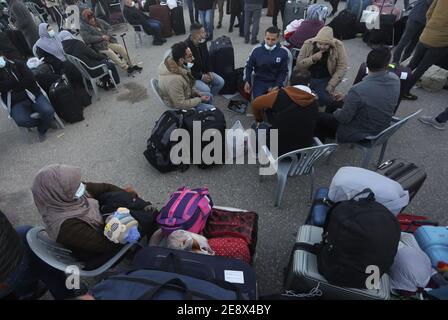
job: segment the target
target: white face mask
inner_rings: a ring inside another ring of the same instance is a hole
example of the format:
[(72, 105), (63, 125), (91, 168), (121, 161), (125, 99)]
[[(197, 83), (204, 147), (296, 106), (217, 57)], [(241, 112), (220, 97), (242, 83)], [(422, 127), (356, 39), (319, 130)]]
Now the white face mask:
[(82, 183), (81, 183), (76, 192), (74, 196), (76, 200), (80, 198), (84, 195), (86, 188), (86, 186)]
[(135, 2), (133, 0), (131, 3), (131, 7), (134, 7), (135, 6)]
[(185, 68), (187, 69), (191, 69), (193, 67), (194, 63), (189, 62), (186, 64), (184, 64)]
[(0, 68), (4, 68), (6, 65), (6, 59), (5, 61), (4, 57), (0, 57)]
[(48, 30), (48, 33), (50, 37), (54, 37), (55, 35), (55, 31), (54, 30), (50, 30), (49, 32)]
[(264, 46), (268, 51), (271, 51), (275, 49), (276, 45), (272, 46), (273, 47), (270, 46), (265, 43)]
[(207, 42), (205, 41), (207, 40), (202, 38), (199, 42), (201, 44)]

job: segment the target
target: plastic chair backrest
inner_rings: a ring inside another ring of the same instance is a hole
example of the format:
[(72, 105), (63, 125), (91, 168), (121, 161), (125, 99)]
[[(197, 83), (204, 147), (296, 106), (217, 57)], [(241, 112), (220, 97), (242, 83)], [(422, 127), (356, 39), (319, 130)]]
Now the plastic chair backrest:
[(161, 103), (163, 105), (167, 107), (168, 108), (172, 108), (168, 106), (162, 98), (160, 92), (160, 88), (157, 79), (151, 78), (150, 82), (151, 86), (152, 89)]
[[(78, 58), (74, 56), (67, 54), (65, 54), (69, 62), (70, 62), (75, 65), (75, 66), (81, 73), (85, 78), (91, 79), (95, 79), (100, 78), (106, 75), (109, 75), (108, 67), (104, 64), (99, 65), (93, 68), (89, 67), (85, 62)], [(89, 74), (88, 70), (99, 70), (97, 69), (102, 69), (103, 73), (95, 77), (93, 77)]]
[(418, 114), (423, 110), (421, 109), (416, 112), (396, 122), (375, 136), (370, 136), (365, 138), (366, 140), (370, 140), (371, 146), (372, 147), (383, 144), (397, 131), (410, 119)]

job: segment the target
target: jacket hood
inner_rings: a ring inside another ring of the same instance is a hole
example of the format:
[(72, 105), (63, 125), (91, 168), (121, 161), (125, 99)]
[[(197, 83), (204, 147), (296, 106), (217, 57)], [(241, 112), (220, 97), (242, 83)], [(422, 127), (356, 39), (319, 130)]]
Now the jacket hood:
[(298, 105), (302, 107), (306, 107), (312, 104), (313, 104), (316, 99), (315, 95), (311, 93), (311, 89), (307, 87), (303, 86), (289, 86), (283, 89), (285, 90), (285, 91), (291, 100)]
[(159, 67), (159, 75), (177, 74), (185, 76), (189, 76), (187, 75), (192, 73), (190, 71), (178, 66), (171, 56), (168, 56), (164, 61)]
[(335, 38), (334, 40), (333, 30), (331, 27), (325, 26), (320, 30), (314, 38), (310, 39), (310, 41), (315, 42), (320, 42), (328, 44), (332, 46), (334, 46)]

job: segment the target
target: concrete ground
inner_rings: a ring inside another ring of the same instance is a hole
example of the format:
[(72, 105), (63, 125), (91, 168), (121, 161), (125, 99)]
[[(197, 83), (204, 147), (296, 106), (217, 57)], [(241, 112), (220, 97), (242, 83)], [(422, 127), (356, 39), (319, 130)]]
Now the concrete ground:
[[(184, 173), (174, 172), (163, 175), (150, 166), (142, 154), (154, 123), (165, 110), (149, 87), (149, 79), (157, 76), (157, 69), (164, 53), (172, 44), (184, 40), (186, 36), (172, 36), (164, 46), (151, 46), (135, 49), (133, 32), (129, 29), (126, 38), (132, 59), (143, 63), (144, 71), (133, 79), (123, 75), (118, 93), (101, 91), (100, 98), (85, 110), (85, 121), (68, 126), (64, 130), (50, 131), (47, 140), (42, 143), (37, 142), (36, 133), (27, 133), (20, 131), (4, 112), (0, 113), (0, 209), (5, 212), (15, 225), (38, 225), (42, 222), (34, 205), (30, 189), (35, 174), (43, 166), (53, 163), (76, 165), (82, 168), (83, 179), (87, 181), (108, 182), (121, 186), (132, 186), (144, 198), (162, 207), (171, 192), (182, 186), (197, 187), (205, 185), (209, 187), (214, 202), (218, 205), (237, 207), (255, 211), (260, 215), (256, 270), (261, 294), (276, 292), (282, 289), (282, 277), (297, 230), (304, 221), (309, 209), (309, 182), (307, 177), (289, 178), (281, 209), (274, 208), (275, 177), (268, 177), (260, 184), (258, 177), (258, 168), (254, 165), (228, 165), (206, 170), (193, 167)], [(446, 133), (424, 125), (413, 119), (390, 139), (386, 159), (399, 158), (410, 160), (423, 167), (428, 175), (427, 180), (406, 211), (411, 213), (428, 215), (432, 219), (446, 225), (448, 221), (446, 209), (446, 182), (448, 178)], [(423, 109), (423, 114), (437, 114), (447, 106), (448, 91), (444, 90), (433, 94), (417, 88), (414, 93), (420, 97), (416, 102), (403, 101), (396, 115), (403, 117), (419, 109)], [(327, 186), (340, 166), (359, 165), (361, 160), (360, 151), (341, 145), (328, 166), (324, 163), (317, 166), (317, 186)], [(349, 69), (339, 91), (346, 93), (350, 86), (360, 63), (364, 61), (369, 49), (360, 39), (344, 41), (348, 53)], [(134, 104), (116, 100), (125, 89), (123, 83), (136, 82), (147, 88), (149, 97), (145, 100)], [(242, 66), (253, 45), (245, 44), (236, 31), (231, 35), (235, 53), (236, 68)], [(247, 129), (254, 119), (226, 111), (227, 100), (217, 96), (214, 103), (226, 114), (228, 128), (238, 119)], [(264, 8), (259, 37), (262, 41), (263, 31), (270, 25), (271, 19)], [(228, 34), (229, 16), (225, 15), (222, 29), (215, 29), (215, 37)], [(188, 28), (188, 11), (184, 13)]]

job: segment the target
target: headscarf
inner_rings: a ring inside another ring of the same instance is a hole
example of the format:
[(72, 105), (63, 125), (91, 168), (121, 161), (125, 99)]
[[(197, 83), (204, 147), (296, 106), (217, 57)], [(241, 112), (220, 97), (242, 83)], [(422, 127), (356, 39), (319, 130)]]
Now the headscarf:
[(51, 37), (48, 33), (48, 23), (41, 23), (39, 26), (39, 34), (40, 38), (35, 45), (48, 53), (49, 53), (56, 57), (62, 61), (66, 61), (66, 59), (61, 41), (58, 35)]
[(75, 199), (75, 194), (81, 183), (81, 171), (79, 167), (54, 164), (42, 168), (35, 177), (32, 188), (32, 192), (35, 204), (46, 226), (46, 230), (52, 240), (56, 240), (63, 222), (73, 218), (79, 219), (87, 223), (96, 229), (102, 228), (104, 224), (99, 208), (98, 202), (94, 199), (84, 195), (78, 199)]
[(327, 7), (321, 4), (314, 4), (309, 7), (307, 11), (305, 20), (314, 20), (325, 21), (329, 13), (329, 11)]
[(62, 41), (76, 39), (71, 33), (65, 30), (64, 30), (59, 33), (59, 37), (61, 40)]
[[(82, 19), (87, 23), (92, 26), (97, 27), (98, 25), (97, 21), (93, 12), (90, 8), (89, 8), (82, 10)], [(93, 17), (94, 22), (92, 24), (91, 22), (91, 18)]]

